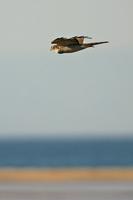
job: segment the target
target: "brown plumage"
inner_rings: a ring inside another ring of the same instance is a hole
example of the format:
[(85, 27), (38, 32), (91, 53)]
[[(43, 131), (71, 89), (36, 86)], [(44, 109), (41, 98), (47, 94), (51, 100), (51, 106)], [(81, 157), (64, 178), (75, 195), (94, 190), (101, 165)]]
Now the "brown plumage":
[(86, 38), (91, 39), (90, 37), (84, 36), (74, 36), (76, 37), (68, 38), (63, 38), (65, 37), (58, 38), (52, 41), (52, 42), (50, 43), (55, 45), (51, 46), (51, 50), (57, 53), (71, 53), (82, 50), (87, 48), (92, 47), (99, 44), (108, 43), (108, 41), (100, 42), (84, 43), (84, 39)]

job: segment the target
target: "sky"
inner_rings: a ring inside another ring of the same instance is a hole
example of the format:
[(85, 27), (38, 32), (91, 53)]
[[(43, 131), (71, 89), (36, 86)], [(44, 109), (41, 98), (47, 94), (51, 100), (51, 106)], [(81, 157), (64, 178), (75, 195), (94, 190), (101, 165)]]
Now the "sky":
[[(84, 0), (80, 1), (72, 0), (11, 0), (0, 0), (0, 137), (27, 136), (58, 136), (99, 135), (122, 135), (133, 134), (133, 61), (132, 57), (133, 49), (133, 11), (133, 0)], [(51, 41), (57, 37), (71, 37), (76, 35), (87, 35), (93, 37), (92, 41), (101, 41), (108, 40), (109, 44), (100, 45), (94, 48), (71, 54), (59, 55), (49, 51), (51, 45)]]

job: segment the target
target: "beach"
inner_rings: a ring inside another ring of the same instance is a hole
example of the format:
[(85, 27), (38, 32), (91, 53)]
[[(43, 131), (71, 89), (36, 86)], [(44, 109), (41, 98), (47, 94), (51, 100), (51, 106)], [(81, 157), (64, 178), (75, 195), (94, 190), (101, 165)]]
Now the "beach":
[(81, 181), (133, 181), (133, 168), (49, 168), (43, 169), (45, 168), (40, 169), (36, 168), (32, 169), (33, 168), (2, 168), (4, 169), (0, 169), (0, 182), (27, 182), (54, 182)]
[(107, 140), (103, 141), (91, 140), (66, 141), (62, 140), (58, 141), (44, 140), (33, 141), (1, 141), (0, 150), (1, 154), (0, 165), (0, 200), (89, 200), (132, 200), (133, 198), (133, 162), (132, 158), (133, 152), (133, 140), (117, 140), (113, 141)]
[(40, 200), (44, 199), (49, 200), (63, 199), (76, 200), (88, 200), (86, 199), (95, 200), (101, 200), (105, 199), (112, 200), (129, 200), (133, 199), (133, 169), (126, 169), (128, 168), (122, 169), (117, 168), (111, 169), (112, 168), (104, 169), (103, 168), (97, 169), (93, 169), (88, 168), (84, 169), (73, 169), (75, 168), (67, 169), (24, 169), (0, 169), (0, 199), (3, 200), (36, 200), (34, 199)]

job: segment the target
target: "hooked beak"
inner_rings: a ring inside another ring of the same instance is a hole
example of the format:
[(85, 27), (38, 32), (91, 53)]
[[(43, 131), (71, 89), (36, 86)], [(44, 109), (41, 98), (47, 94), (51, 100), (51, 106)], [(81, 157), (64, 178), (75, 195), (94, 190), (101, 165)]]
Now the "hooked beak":
[(51, 45), (50, 51), (54, 50), (53, 49)]

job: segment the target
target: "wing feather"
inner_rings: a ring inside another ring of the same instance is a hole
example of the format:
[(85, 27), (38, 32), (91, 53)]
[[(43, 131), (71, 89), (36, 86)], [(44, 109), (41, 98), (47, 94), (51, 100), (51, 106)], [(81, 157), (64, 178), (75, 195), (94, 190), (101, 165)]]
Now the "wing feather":
[(63, 46), (67, 46), (72, 45), (79, 44), (75, 37), (71, 38), (67, 39), (69, 38), (65, 38), (61, 37), (62, 38), (58, 38), (52, 41), (51, 44), (55, 44)]
[(56, 39), (51, 42), (51, 44), (56, 44), (62, 46), (76, 45), (80, 45), (83, 44), (85, 38), (87, 38), (92, 39), (90, 37), (86, 36), (73, 36), (75, 37), (67, 38), (61, 37)]

